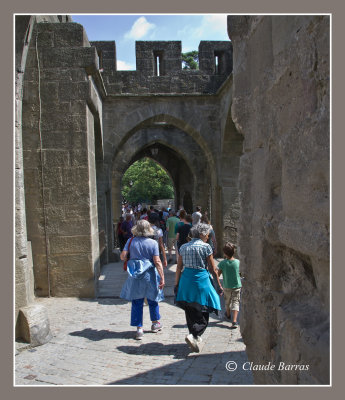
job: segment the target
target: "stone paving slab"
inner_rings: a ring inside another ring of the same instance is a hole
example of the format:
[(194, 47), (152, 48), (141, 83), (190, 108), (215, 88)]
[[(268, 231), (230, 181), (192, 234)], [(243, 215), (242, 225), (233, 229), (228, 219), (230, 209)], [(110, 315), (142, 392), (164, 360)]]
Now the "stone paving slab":
[[(149, 331), (151, 324), (148, 307), (144, 306), (144, 338), (141, 342), (134, 339), (135, 330), (130, 325), (130, 303), (119, 298), (121, 288), (127, 274), (122, 270), (122, 263), (113, 263), (103, 267), (98, 285), (98, 299), (60, 298), (38, 298), (36, 302), (45, 306), (48, 312), (53, 338), (48, 344), (33, 348), (23, 343), (16, 342), (15, 371), (15, 385), (71, 385), (75, 386), (112, 385), (252, 385), (253, 381), (250, 371), (244, 371), (240, 368), (247, 359), (239, 329), (233, 330), (229, 329), (231, 324), (212, 314), (209, 326), (203, 336), (203, 343), (199, 354), (191, 353), (184, 339), (188, 332), (183, 311), (173, 305), (173, 288), (176, 265), (170, 265), (165, 271), (167, 286), (165, 290), (165, 300), (160, 303), (161, 322), (164, 326), (162, 331), (155, 333)], [(228, 372), (225, 366), (229, 360), (235, 360), (239, 366), (238, 371)]]

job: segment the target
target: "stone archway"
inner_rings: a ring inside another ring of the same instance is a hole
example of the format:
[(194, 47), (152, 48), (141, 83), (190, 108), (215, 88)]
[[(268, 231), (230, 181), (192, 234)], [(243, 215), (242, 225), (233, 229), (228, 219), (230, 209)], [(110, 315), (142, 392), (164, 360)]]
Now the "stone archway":
[[(188, 193), (190, 198), (187, 203), (187, 207), (192, 211), (193, 202), (201, 203), (206, 210), (210, 193), (211, 178), (207, 164), (206, 158), (198, 144), (186, 133), (172, 125), (168, 124), (163, 126), (150, 125), (146, 124), (143, 128), (137, 130), (133, 130), (132, 134), (123, 145), (121, 150), (117, 151), (114, 157), (112, 173), (112, 191), (113, 211), (114, 219), (118, 219), (121, 203), (121, 182), (123, 174), (132, 163), (143, 157), (148, 157), (159, 163), (169, 174), (174, 184), (175, 190), (175, 204), (179, 204), (184, 202), (185, 193)], [(156, 155), (152, 153), (154, 147)]]

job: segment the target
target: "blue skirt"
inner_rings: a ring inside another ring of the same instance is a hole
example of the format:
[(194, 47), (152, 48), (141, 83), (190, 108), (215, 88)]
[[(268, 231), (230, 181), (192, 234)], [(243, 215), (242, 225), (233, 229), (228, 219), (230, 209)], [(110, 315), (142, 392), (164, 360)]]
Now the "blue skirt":
[(211, 282), (211, 274), (205, 269), (199, 269), (185, 268), (182, 273), (180, 278), (176, 300), (176, 305), (183, 309), (187, 306), (196, 308), (198, 311), (211, 312), (215, 312), (218, 316), (218, 310), (221, 310), (219, 295), (217, 293)]
[(128, 277), (122, 288), (120, 295), (120, 298), (130, 301), (138, 299), (146, 298), (153, 301), (159, 302), (164, 300), (163, 290), (158, 288), (161, 279), (154, 265), (148, 260), (129, 260), (127, 266)]

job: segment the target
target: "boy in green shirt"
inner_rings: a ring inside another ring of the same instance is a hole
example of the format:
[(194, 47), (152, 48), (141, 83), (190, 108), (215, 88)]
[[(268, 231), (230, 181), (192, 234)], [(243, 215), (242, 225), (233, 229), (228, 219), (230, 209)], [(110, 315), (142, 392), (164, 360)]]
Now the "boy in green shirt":
[(240, 294), (242, 285), (240, 276), (239, 271), (239, 260), (234, 257), (235, 246), (231, 243), (227, 242), (223, 248), (225, 259), (218, 264), (218, 276), (223, 275), (223, 284), (225, 304), (225, 309), (226, 317), (231, 320), (231, 311), (232, 313), (232, 329), (236, 329), (238, 327), (237, 318), (239, 310), (240, 300)]

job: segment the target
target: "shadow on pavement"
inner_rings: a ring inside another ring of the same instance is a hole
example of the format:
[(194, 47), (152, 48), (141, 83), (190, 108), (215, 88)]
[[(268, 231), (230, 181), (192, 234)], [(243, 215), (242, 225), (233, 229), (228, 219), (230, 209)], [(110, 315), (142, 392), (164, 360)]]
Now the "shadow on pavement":
[[(232, 326), (228, 323), (227, 325), (222, 323), (224, 321), (211, 321), (210, 323), (209, 321), (208, 327), (212, 327), (216, 326), (216, 327), (228, 329), (230, 331), (231, 331), (230, 326)], [(171, 327), (173, 328), (178, 328), (176, 329), (185, 328), (187, 327), (187, 324), (176, 324)]]
[(117, 332), (106, 330), (97, 330), (89, 328), (85, 328), (84, 330), (71, 332), (70, 331), (69, 335), (74, 336), (84, 337), (85, 338), (94, 341), (98, 341), (106, 339), (124, 339), (133, 338), (134, 340), (135, 331), (129, 331)]
[(186, 343), (171, 344), (165, 345), (159, 342), (150, 342), (152, 343), (142, 344), (139, 346), (132, 346), (128, 345), (124, 346), (118, 346), (116, 349), (127, 354), (148, 355), (152, 356), (155, 355), (173, 355), (175, 359), (183, 359), (187, 357), (191, 352)]
[[(185, 355), (181, 360), (161, 367), (153, 368), (150, 370), (142, 373), (138, 373), (130, 377), (110, 382), (107, 385), (253, 385), (253, 379), (250, 371), (244, 371), (241, 367), (241, 362), (245, 356), (244, 352), (225, 352), (227, 353), (207, 354), (200, 354), (193, 353), (194, 357)], [(175, 345), (161, 346), (160, 350), (165, 352), (160, 354), (169, 354), (177, 348), (182, 353), (182, 347), (186, 347), (182, 344), (178, 346)], [(237, 362), (239, 367), (236, 371), (231, 372), (226, 370), (226, 364), (228, 360), (233, 360)], [(143, 351), (152, 353), (151, 344), (139, 346)], [(131, 350), (129, 346), (122, 346), (118, 349), (130, 354)], [(148, 367), (144, 361), (136, 363), (136, 370), (140, 369), (140, 365), (143, 364), (143, 369)]]
[(96, 302), (101, 305), (122, 305), (128, 303), (128, 301), (120, 298), (117, 296), (110, 296), (112, 297), (106, 296), (108, 297), (84, 298), (79, 298), (80, 301), (89, 302)]

